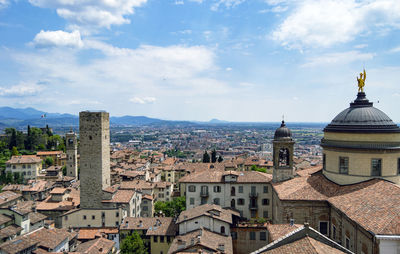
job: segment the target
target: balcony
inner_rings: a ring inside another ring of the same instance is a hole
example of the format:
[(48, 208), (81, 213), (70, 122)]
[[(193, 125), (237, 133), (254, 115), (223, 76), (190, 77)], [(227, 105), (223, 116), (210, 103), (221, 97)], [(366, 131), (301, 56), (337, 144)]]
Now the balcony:
[(250, 202), (249, 207), (249, 209), (252, 210), (257, 210), (258, 208), (258, 204), (251, 204)]
[(201, 190), (200, 195), (202, 197), (208, 197), (209, 195), (209, 194), (208, 190)]
[(257, 198), (258, 197), (258, 193), (256, 192), (250, 192), (249, 195), (250, 198)]

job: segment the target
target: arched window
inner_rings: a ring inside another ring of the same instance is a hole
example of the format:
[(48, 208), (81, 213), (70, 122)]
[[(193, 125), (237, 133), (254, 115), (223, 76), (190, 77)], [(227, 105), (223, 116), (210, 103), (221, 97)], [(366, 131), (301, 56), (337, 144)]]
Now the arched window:
[(235, 188), (233, 185), (231, 188), (231, 196), (235, 196)]
[(281, 148), (279, 151), (279, 166), (288, 166), (290, 164), (289, 161), (289, 150), (286, 148)]
[(220, 232), (221, 234), (225, 234), (225, 227), (223, 226), (221, 226)]

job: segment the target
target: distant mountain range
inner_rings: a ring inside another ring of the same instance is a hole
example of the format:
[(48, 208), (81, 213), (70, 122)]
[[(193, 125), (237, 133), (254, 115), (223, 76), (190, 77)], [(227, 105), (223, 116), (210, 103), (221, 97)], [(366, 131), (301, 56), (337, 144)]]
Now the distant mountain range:
[[(77, 115), (56, 113), (50, 113), (34, 109), (30, 107), (24, 108), (0, 107), (0, 129), (3, 129), (7, 127), (24, 128), (28, 125), (39, 127), (44, 127), (46, 124), (53, 128), (60, 128), (67, 129), (72, 128), (76, 129), (79, 124), (79, 118)], [(207, 122), (191, 121), (179, 121), (163, 120), (155, 118), (151, 118), (144, 116), (123, 116), (119, 117), (113, 116), (110, 119), (110, 126), (115, 127), (144, 126), (150, 126), (155, 125), (160, 126), (199, 126), (197, 127), (205, 126), (226, 125), (233, 126), (231, 125), (246, 126), (262, 126), (267, 125), (272, 128), (276, 128), (281, 123), (271, 122), (267, 123), (257, 122), (231, 122), (217, 119), (213, 119)], [(305, 126), (319, 127), (323, 128), (326, 124), (324, 123), (290, 123), (290, 126), (295, 127), (307, 127)]]
[[(79, 117), (76, 115), (44, 112), (30, 107), (26, 108), (22, 108), (0, 107), (0, 128), (11, 127), (26, 127), (27, 125), (44, 127), (46, 124), (52, 127), (77, 127), (79, 124)], [(135, 126), (159, 124), (176, 124), (183, 123), (185, 122), (173, 121), (169, 121), (146, 117), (144, 116), (123, 116), (121, 117), (110, 117), (110, 124), (116, 126)]]

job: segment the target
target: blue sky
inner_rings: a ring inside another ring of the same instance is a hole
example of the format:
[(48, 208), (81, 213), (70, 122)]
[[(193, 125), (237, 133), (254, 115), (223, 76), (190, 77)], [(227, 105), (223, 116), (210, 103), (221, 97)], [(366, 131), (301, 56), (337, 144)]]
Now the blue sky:
[(400, 0), (370, 0), (366, 1), (344, 0), (116, 0), (0, 0), (0, 106), (33, 107), (45, 111), (78, 114), (79, 111), (100, 109), (109, 111), (113, 115), (139, 115), (176, 120), (209, 120), (213, 118), (234, 121), (279, 121), (284, 114), (287, 121), (303, 121), (314, 122), (329, 121), (355, 98), (357, 90), (356, 77), (365, 65), (367, 73), (366, 89), (367, 97), (396, 122), (400, 121), (399, 101), (400, 97)]

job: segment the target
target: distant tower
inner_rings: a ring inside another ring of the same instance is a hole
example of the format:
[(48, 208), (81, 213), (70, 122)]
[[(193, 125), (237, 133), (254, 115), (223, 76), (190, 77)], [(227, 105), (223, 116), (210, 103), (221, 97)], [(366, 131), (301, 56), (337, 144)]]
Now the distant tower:
[(273, 163), (274, 167), (273, 174), (273, 182), (277, 182), (284, 181), (290, 179), (294, 177), (293, 157), (294, 145), (294, 141), (292, 138), (292, 134), (290, 130), (286, 126), (283, 120), (281, 125), (275, 132), (273, 143)]
[(68, 176), (78, 178), (77, 148), (77, 139), (76, 132), (75, 134), (72, 130), (68, 133), (66, 133), (66, 151), (67, 155), (66, 174)]
[(93, 112), (85, 111), (79, 113), (80, 135), (80, 204), (81, 208), (102, 208), (102, 190), (110, 186), (110, 140), (109, 117), (109, 113), (105, 112)]

